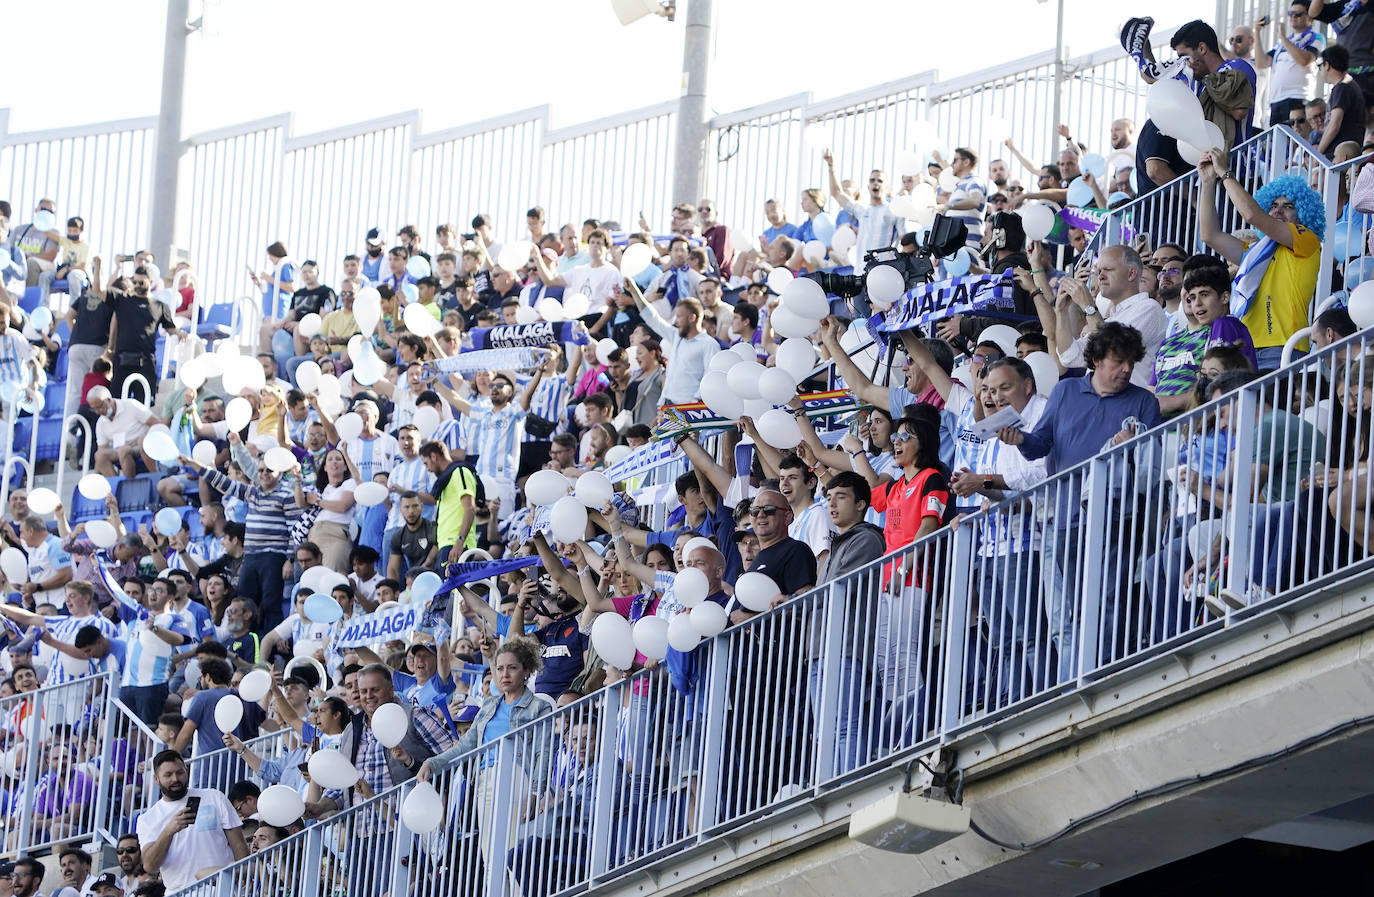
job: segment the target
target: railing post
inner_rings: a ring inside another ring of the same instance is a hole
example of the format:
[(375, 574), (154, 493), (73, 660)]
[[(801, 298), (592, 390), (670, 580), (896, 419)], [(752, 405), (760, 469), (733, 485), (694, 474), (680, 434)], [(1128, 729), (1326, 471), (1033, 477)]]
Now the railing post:
[[(108, 712), (101, 714), (100, 750), (101, 754), (100, 769), (106, 773), (96, 782), (96, 800), (92, 825), (92, 831), (97, 837), (103, 833), (108, 841), (113, 844), (119, 836), (118, 832), (105, 831), (106, 813), (109, 803), (109, 792), (111, 787), (120, 787), (114, 777), (109, 774), (112, 769), (113, 755), (113, 713)], [(111, 705), (110, 698), (117, 694), (118, 670), (111, 669), (106, 677), (106, 708)]]
[(815, 715), (816, 748), (815, 767), (815, 781), (818, 785), (837, 775), (835, 757), (839, 717), (840, 686), (844, 663), (844, 604), (842, 593), (854, 587), (852, 577), (830, 582), (822, 612), (824, 627), (822, 631), (823, 652), (819, 658), (809, 662), (821, 666), (819, 705)]
[[(701, 740), (701, 754), (698, 768), (700, 772), (697, 797), (697, 817), (696, 831), (700, 839), (706, 830), (715, 824), (719, 814), (722, 761), (725, 739), (728, 708), (729, 655), (732, 638), (728, 631), (712, 640), (710, 657), (705, 665), (709, 675), (704, 711), (694, 714), (693, 725), (700, 726), (703, 714), (706, 721), (705, 732)], [(696, 705), (701, 710), (701, 702)]]
[[(414, 789), (416, 783), (412, 780), (403, 786), (402, 790), (393, 796), (395, 825), (392, 836), (394, 840), (391, 856), (391, 867), (388, 872), (389, 882), (385, 893), (398, 895), (410, 893), (409, 880), (410, 855), (417, 837), (405, 825), (400, 811), (405, 799)], [(448, 806), (445, 802), (445, 814)], [(504, 870), (504, 855), (502, 861)]]
[[(20, 825), (18, 844), (26, 847), (33, 843), (33, 826), (37, 771), (43, 720), (46, 715), (46, 693), (41, 691), (32, 696), (27, 720), (28, 724), (28, 734), (25, 740), (25, 759), (22, 777), (23, 785), (22, 792), (24, 796)], [(21, 722), (20, 727), (21, 734), (24, 726)]]
[[(1080, 517), (1078, 539), (1067, 540), (1062, 548), (1071, 554), (1076, 551), (1081, 553), (1081, 564), (1074, 564), (1071, 555), (1067, 560), (1081, 572), (1081, 582), (1064, 581), (1063, 587), (1066, 591), (1079, 588), (1079, 605), (1073, 638), (1077, 656), (1076, 677), (1080, 686), (1084, 683), (1086, 675), (1098, 666), (1098, 649), (1104, 594), (1103, 586), (1109, 524), (1107, 509), (1113, 455), (1094, 457), (1089, 466), (1089, 495), (1085, 510)], [(1069, 602), (1071, 596), (1065, 595), (1065, 604)], [(1071, 480), (1067, 487), (1073, 489)]]
[[(485, 881), (487, 897), (504, 897), (507, 878), (506, 867), (506, 856), (510, 846), (508, 841), (515, 801), (514, 791), (515, 775), (514, 747), (511, 738), (505, 737), (496, 742), (497, 764), (495, 769), (496, 781), (492, 793), (492, 802), (487, 820), (491, 832), (487, 852)], [(477, 792), (480, 801), (482, 790), (479, 785)]]
[(944, 619), (942, 652), (945, 659), (942, 684), (941, 738), (960, 721), (963, 709), (962, 688), (965, 680), (964, 671), (970, 609), (973, 598), (972, 575), (975, 541), (974, 525), (966, 521), (954, 533), (947, 591), (948, 599)]
[(1238, 595), (1246, 595), (1250, 578), (1251, 542), (1253, 523), (1251, 511), (1254, 480), (1254, 454), (1251, 450), (1256, 438), (1256, 428), (1262, 404), (1261, 390), (1265, 387), (1248, 386), (1236, 394), (1236, 406), (1231, 419), (1236, 445), (1239, 450), (1232, 453), (1228, 466), (1232, 479), (1231, 517), (1226, 537), (1229, 541), (1227, 580), (1228, 589)]
[(596, 792), (594, 798), (593, 827), (588, 866), (588, 885), (609, 870), (611, 865), (610, 848), (613, 827), (619, 823), (620, 818), (616, 804), (618, 793), (616, 788), (618, 719), (623, 690), (627, 688), (629, 680), (622, 681), (602, 690), (599, 713), (600, 721), (596, 758), (597, 770)]
[(306, 839), (303, 851), (302, 874), (300, 885), (300, 893), (309, 897), (321, 896), (321, 874), (323, 866), (323, 825), (312, 825), (305, 829)]
[(82, 428), (86, 440), (82, 448), (81, 469), (83, 477), (90, 472), (91, 456), (93, 455), (94, 437), (93, 429), (89, 421), (77, 412), (63, 416), (63, 430), (59, 444), (59, 456), (56, 468), (56, 483), (54, 490), (59, 496), (64, 494), (62, 487), (66, 467), (66, 449), (72, 425), (76, 423)]
[[(1324, 166), (1321, 168), (1323, 180), (1322, 191), (1326, 219), (1332, 229), (1340, 215), (1339, 189), (1341, 180), (1344, 176), (1343, 172), (1332, 172)], [(1321, 240), (1321, 263), (1318, 269), (1319, 273), (1315, 294), (1319, 299), (1328, 296), (1331, 291), (1333, 248), (1334, 240), (1325, 239)], [(1347, 227), (1353, 229), (1353, 222), (1347, 222)], [(1342, 259), (1340, 263), (1344, 264), (1346, 260)]]

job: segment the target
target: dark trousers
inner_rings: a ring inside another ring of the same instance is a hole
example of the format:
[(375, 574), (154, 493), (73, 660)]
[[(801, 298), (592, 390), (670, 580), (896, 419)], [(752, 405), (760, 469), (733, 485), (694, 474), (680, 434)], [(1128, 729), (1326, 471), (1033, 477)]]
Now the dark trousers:
[(147, 686), (130, 686), (122, 687), (119, 692), (119, 700), (152, 730), (157, 727), (159, 718), (165, 711), (166, 702), (169, 695), (169, 685), (165, 682), (160, 684)]
[(111, 391), (116, 398), (122, 397), (124, 381), (130, 376), (136, 374), (142, 375), (149, 385), (151, 393), (147, 395), (141, 395), (136, 392), (130, 395), (146, 404), (151, 405), (157, 389), (158, 380), (154, 355), (137, 355), (133, 353), (115, 353), (116, 363), (112, 370)]
[(245, 553), (239, 574), (238, 595), (254, 599), (260, 607), (262, 616), (259, 631), (265, 633), (283, 620), (282, 608), (284, 583), (282, 570), (287, 558), (284, 553), (274, 552), (251, 551)]

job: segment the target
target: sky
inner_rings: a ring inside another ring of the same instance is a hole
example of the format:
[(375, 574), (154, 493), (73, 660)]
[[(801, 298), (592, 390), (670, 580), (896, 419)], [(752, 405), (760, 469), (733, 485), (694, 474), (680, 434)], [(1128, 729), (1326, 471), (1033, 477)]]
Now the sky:
[[(425, 133), (548, 103), (556, 128), (674, 99), (680, 87), (686, 0), (681, 0), (676, 23), (652, 16), (621, 27), (608, 0), (389, 0), (192, 0), (192, 19), (203, 13), (206, 27), (189, 40), (184, 128), (187, 135), (287, 112), (293, 113), (296, 136), (418, 108)], [(941, 25), (951, 5), (931, 0), (788, 0), (715, 0), (715, 37), (708, 98), (712, 113), (728, 112), (808, 90), (817, 101), (931, 69), (951, 77), (1054, 48), (1056, 0), (982, 0), (954, 38)], [(12, 4), (5, 14), (8, 33), (35, 35), (6, 47), (9, 72), (47, 73), (55, 79), (18, 78), (10, 82), (25, 89), (0, 92), (0, 109), (9, 107), (12, 133), (156, 115), (159, 101), (165, 3), (154, 0), (65, 0), (58, 17), (44, 4)], [(1148, 13), (1164, 28), (1195, 16), (1200, 4), (1165, 0), (1106, 16), (1098, 0), (1066, 0), (1066, 45), (1071, 53), (1088, 53), (1114, 44), (1125, 15)], [(986, 36), (972, 48), (965, 36), (982, 25)]]

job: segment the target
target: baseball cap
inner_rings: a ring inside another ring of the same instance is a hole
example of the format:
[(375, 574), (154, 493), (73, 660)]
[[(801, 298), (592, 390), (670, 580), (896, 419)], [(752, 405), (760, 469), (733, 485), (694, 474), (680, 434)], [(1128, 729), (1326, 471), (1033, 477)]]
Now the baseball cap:
[(302, 686), (308, 689), (313, 688), (309, 680), (304, 676), (295, 673), (285, 678), (282, 683), (283, 688), (289, 684), (294, 684)]
[(91, 885), (89, 891), (94, 894), (99, 892), (100, 888), (115, 888), (119, 893), (123, 892), (114, 873), (106, 872), (97, 877)]
[(371, 245), (381, 245), (385, 243), (385, 237), (382, 233), (379, 227), (372, 227), (367, 231), (366, 242)]
[(737, 543), (748, 537), (757, 537), (752, 527), (752, 526), (740, 529), (736, 529), (733, 535), (733, 541)]
[(453, 722), (457, 723), (470, 722), (475, 720), (480, 709), (479, 705), (473, 704), (466, 704), (459, 713)]
[(15, 863), (11, 862), (0, 863), (0, 878), (12, 877), (15, 866)]
[(407, 654), (413, 654), (420, 650), (427, 650), (431, 653), (437, 653), (433, 644), (427, 642), (415, 641), (407, 650)]

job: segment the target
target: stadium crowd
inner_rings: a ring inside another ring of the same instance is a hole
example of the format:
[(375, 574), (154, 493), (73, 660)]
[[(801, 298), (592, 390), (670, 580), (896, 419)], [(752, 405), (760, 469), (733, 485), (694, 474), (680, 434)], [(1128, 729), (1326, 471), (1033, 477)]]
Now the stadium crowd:
[[(1076, 486), (1031, 514), (1015, 498), (1103, 451), (1224, 397), (1279, 364), (1285, 342), (1305, 327), (1316, 350), (1357, 332), (1344, 306), (1311, 315), (1327, 221), (1321, 197), (1301, 176), (1284, 175), (1247, 194), (1226, 151), (1267, 116), (1338, 159), (1366, 151), (1365, 112), (1374, 88), (1374, 16), (1293, 0), (1288, 27), (1234, 28), (1226, 44), (1202, 21), (1179, 28), (1172, 43), (1210, 119), (1230, 118), (1223, 146), (1200, 154), (1197, 238), (1206, 249), (1149, 239), (1092, 249), (1093, 216), (1058, 217), (1052, 232), (1028, 238), (1028, 209), (1044, 202), (1101, 213), (1189, 170), (1176, 143), (1150, 124), (1118, 119), (1097, 148), (1069, 134), (1052, 161), (984, 159), (967, 147), (932, 153), (894, 179), (880, 167), (853, 181), (829, 152), (825, 184), (763, 203), (768, 229), (745, 235), (714, 200), (675, 206), (667, 231), (592, 218), (551, 229), (542, 208), (530, 208), (519, 237), (485, 213), (458, 227), (370, 229), (334, 272), (274, 241), (251, 275), (263, 318), (245, 353), (235, 335), (189, 327), (186, 316), (221, 297), (199, 296), (190, 264), (165, 273), (147, 252), (101, 266), (78, 215), (57, 228), (57, 201), (44, 199), (24, 226), (0, 202), (0, 394), (23, 415), (41, 416), (44, 396), (81, 416), (70, 462), (93, 464), (70, 497), (10, 486), (4, 516), (4, 808), (12, 833), (27, 812), (31, 844), (63, 845), (90, 820), (100, 756), (92, 746), (108, 697), (153, 734), (157, 750), (118, 767), (160, 799), (116, 797), (117, 866), (106, 871), (79, 845), (53, 847), (62, 881), (44, 885), (43, 864), (28, 856), (0, 866), (0, 897), (157, 894), (173, 891), (410, 779), (434, 780), (477, 747), (633, 674), (691, 692), (700, 676), (691, 639), (615, 664), (593, 635), (598, 617), (691, 619), (699, 641), (980, 514), (983, 626), (969, 630), (984, 664), (972, 703), (991, 709), (1074, 677), (1083, 504)], [(1115, 592), (1171, 633), (1287, 586), (1276, 573), (1247, 593), (1192, 582), (1213, 572), (1222, 544), (1188, 547), (1187, 532), (1234, 500), (1223, 484), (1238, 452), (1262, 471), (1260, 525), (1295, 530), (1294, 515), (1353, 547), (1318, 552), (1330, 567), (1365, 549), (1362, 492), (1311, 476), (1314, 463), (1353, 474), (1367, 458), (1372, 371), (1353, 355), (1331, 359), (1326, 383), (1262, 410), (1253, 446), (1233, 445), (1227, 413), (1191, 421), (1169, 485), (1193, 504), (1147, 534), (1149, 562), (1110, 573)], [(836, 735), (838, 763), (855, 769), (926, 716), (921, 651), (940, 591), (938, 562), (908, 551), (855, 594)], [(1009, 303), (881, 333), (866, 324), (904, 309), (874, 294), (803, 286), (920, 256), (944, 220), (967, 232), (933, 260), (931, 279), (1004, 278)], [(530, 800), (520, 815), (564, 814), (563, 836), (589, 828), (576, 809), (597, 782), (569, 771), (587, 765), (587, 727), (568, 726), (566, 754), (521, 756)], [(701, 725), (688, 714), (652, 721), (648, 686), (629, 694), (617, 742), (631, 802), (667, 739)], [(796, 719), (821, 712), (817, 650), (805, 633), (760, 662), (788, 665)], [(587, 858), (533, 827), (508, 860), (527, 893), (558, 889), (521, 877), (540, 855), (574, 877)], [(361, 777), (342, 790), (314, 781), (307, 760), (319, 750), (341, 751)], [(241, 775), (226, 787), (199, 787), (194, 757), (228, 749)], [(263, 820), (257, 801), (272, 784), (296, 790), (303, 812), (281, 825)], [(1148, 80), (1166, 76), (1148, 52), (1149, 20), (1131, 20), (1121, 38)], [(35, 722), (44, 730), (38, 785), (21, 785)], [(243, 893), (291, 893), (281, 868), (244, 883)], [(1244, 240), (1221, 229), (1216, 201), (1224, 198), (1255, 235)], [(37, 718), (26, 693), (79, 686)], [(398, 744), (372, 726), (386, 706), (402, 708)], [(1313, 397), (1337, 390), (1340, 402), (1323, 421), (1305, 415)], [(763, 725), (767, 738), (803, 740), (805, 728)], [(116, 696), (84, 679), (100, 672), (117, 677)], [(416, 611), (399, 632), (376, 627), (410, 608)], [(226, 720), (221, 701), (238, 694), (243, 712)], [(276, 732), (269, 756), (255, 752), (253, 738)], [(740, 765), (782, 787), (788, 774)], [(1328, 46), (1312, 22), (1341, 27)], [(477, 796), (480, 827), (495, 791)], [(1264, 556), (1258, 569), (1283, 569), (1284, 557)]]

